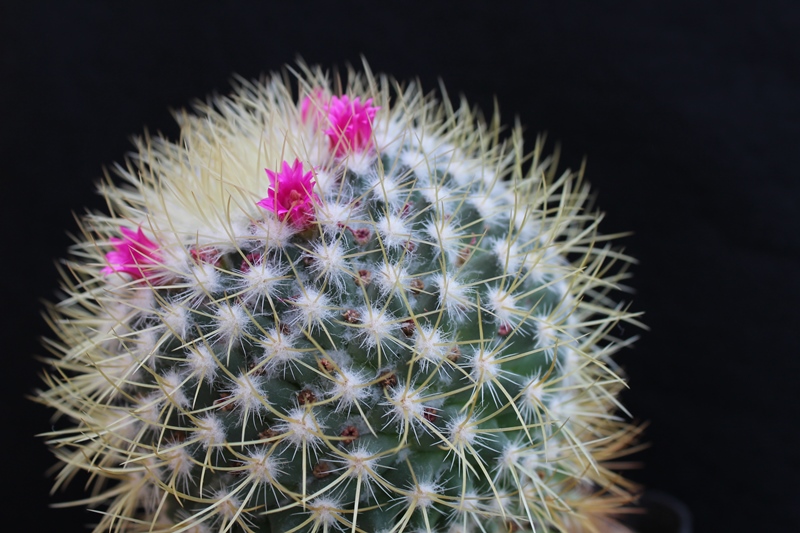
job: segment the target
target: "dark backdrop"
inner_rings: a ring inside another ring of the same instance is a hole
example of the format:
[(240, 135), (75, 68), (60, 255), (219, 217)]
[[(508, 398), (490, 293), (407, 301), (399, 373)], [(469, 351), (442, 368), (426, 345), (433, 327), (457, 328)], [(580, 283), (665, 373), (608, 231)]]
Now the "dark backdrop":
[(338, 2), (310, 4), (271, 2), (44, 2), (4, 2), (0, 10), (0, 181), (3, 187), (2, 242), (3, 347), (0, 353), (2, 432), (5, 521), (14, 515), (31, 523), (24, 531), (84, 531), (85, 511), (48, 508), (66, 496), (49, 497), (45, 471), (53, 460), (34, 433), (48, 429), (48, 413), (24, 398), (38, 385), (39, 336), (46, 334), (39, 299), (52, 297), (56, 287), (55, 259), (64, 255), (75, 212), (103, 206), (93, 190), (103, 166), (122, 159), (132, 134), (160, 130), (173, 136), (177, 131), (169, 112), (213, 91), (226, 92), (233, 72), (253, 78), (302, 56), (307, 62), (340, 67), (365, 55), (372, 68), (405, 79), (418, 76), (426, 88), (435, 89), (440, 77), (453, 95), (462, 94), (489, 111), (496, 96), (506, 123), (518, 116), (527, 127), (529, 143), (540, 130), (563, 146), (563, 164), (575, 167), (587, 156), (589, 178), (598, 191), (605, 232), (635, 231), (623, 244), (641, 262), (634, 268), (635, 306), (651, 329), (622, 358), (632, 385), (624, 399), (637, 418), (651, 422), (645, 437), (653, 446), (638, 456), (645, 465), (633, 478), (682, 499), (692, 509), (697, 532), (800, 531), (798, 396), (800, 268), (800, 181), (796, 178), (800, 143), (800, 10), (790, 2), (703, 2), (695, 0), (603, 2)]

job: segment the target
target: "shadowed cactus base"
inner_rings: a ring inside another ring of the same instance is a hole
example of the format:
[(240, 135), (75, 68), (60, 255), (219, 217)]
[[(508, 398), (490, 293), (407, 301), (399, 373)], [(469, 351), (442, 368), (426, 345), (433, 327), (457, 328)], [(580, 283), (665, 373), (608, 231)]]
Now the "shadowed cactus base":
[(142, 137), (135, 152), (99, 187), (111, 211), (83, 216), (82, 233), (63, 269), (63, 297), (48, 310), (55, 336), (47, 342), (53, 355), (38, 400), (56, 411), (58, 429), (44, 435), (60, 463), (55, 485), (60, 488), (82, 472), (93, 476), (89, 503), (103, 511), (94, 531), (401, 532), (622, 531), (614, 519), (630, 502), (636, 487), (610, 468), (631, 449), (638, 430), (621, 416), (617, 396), (625, 382), (611, 355), (632, 340), (612, 336), (619, 322), (638, 324), (634, 313), (613, 299), (631, 260), (610, 245), (612, 238), (598, 234), (600, 215), (589, 208), (589, 191), (580, 174), (558, 171), (539, 145), (525, 155), (519, 128), (501, 139), (498, 119), (488, 124), (463, 101), (458, 105), (366, 71), (331, 80), (326, 72), (300, 65), (295, 76), (270, 76), (259, 82), (240, 82), (233, 92), (179, 114), (180, 140)]

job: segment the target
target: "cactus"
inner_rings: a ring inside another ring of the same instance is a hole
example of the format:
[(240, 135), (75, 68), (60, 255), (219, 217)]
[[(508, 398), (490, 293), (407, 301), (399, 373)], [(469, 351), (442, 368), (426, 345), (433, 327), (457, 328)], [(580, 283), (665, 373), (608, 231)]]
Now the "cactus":
[(640, 428), (628, 420), (618, 398), (625, 376), (611, 356), (634, 340), (613, 334), (621, 322), (638, 325), (637, 315), (612, 297), (623, 284), (630, 259), (597, 229), (600, 222), (581, 172), (557, 172), (555, 157), (545, 157), (541, 137), (531, 153), (524, 153), (519, 126), (503, 137), (497, 115), (488, 123), (476, 109), (369, 72), (350, 69), (344, 80), (303, 64), (253, 83), (240, 79), (232, 92), (178, 113), (180, 140), (146, 136), (135, 141), (137, 150), (98, 187), (110, 210), (82, 216), (81, 233), (62, 269), (62, 298), (47, 309), (54, 336), (44, 384), (35, 398), (55, 411), (55, 429), (44, 435), (60, 464), (54, 487), (62, 487), (83, 472), (93, 484), (87, 502), (103, 509), (94, 531), (391, 532), (607, 531), (620, 526), (614, 517), (630, 505), (637, 487), (614, 470), (614, 461), (632, 450)]

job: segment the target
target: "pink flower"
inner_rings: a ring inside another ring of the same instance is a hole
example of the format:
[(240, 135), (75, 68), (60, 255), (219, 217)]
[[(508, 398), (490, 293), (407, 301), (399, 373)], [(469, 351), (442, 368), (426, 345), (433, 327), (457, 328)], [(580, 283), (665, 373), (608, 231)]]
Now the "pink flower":
[(141, 279), (147, 276), (146, 272), (162, 260), (157, 253), (158, 246), (147, 238), (140, 227), (136, 232), (122, 226), (121, 231), (123, 238), (113, 237), (109, 240), (115, 250), (106, 253), (107, 266), (103, 268), (102, 273), (108, 275), (116, 272), (127, 273), (134, 279)]
[(314, 219), (314, 203), (318, 201), (318, 196), (313, 192), (314, 180), (312, 171), (303, 174), (303, 165), (297, 158), (291, 167), (288, 162), (284, 161), (281, 170), (277, 173), (267, 169), (266, 172), (270, 180), (270, 187), (267, 197), (259, 201), (257, 205), (275, 213), (282, 220), (289, 220), (291, 224), (301, 229), (305, 229)]
[(330, 140), (331, 148), (335, 150), (337, 156), (345, 155), (348, 151), (362, 152), (370, 148), (372, 141), (372, 122), (379, 107), (373, 106), (371, 97), (361, 104), (359, 96), (352, 100), (346, 94), (341, 97), (332, 97), (326, 108), (331, 127), (325, 131)]

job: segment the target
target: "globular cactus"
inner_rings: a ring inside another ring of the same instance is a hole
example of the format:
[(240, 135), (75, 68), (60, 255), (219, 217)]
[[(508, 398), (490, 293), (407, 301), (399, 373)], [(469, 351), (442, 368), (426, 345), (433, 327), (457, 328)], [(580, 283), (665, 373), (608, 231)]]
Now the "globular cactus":
[(620, 526), (613, 518), (631, 501), (636, 487), (613, 470), (615, 460), (629, 452), (639, 430), (625, 418), (617, 397), (625, 378), (610, 356), (632, 340), (613, 336), (619, 322), (637, 324), (636, 315), (614, 299), (630, 260), (597, 230), (600, 221), (581, 173), (558, 172), (539, 141), (531, 154), (523, 152), (520, 128), (503, 137), (498, 117), (487, 123), (476, 110), (369, 73), (350, 70), (344, 81), (302, 63), (293, 77), (274, 75), (258, 82), (240, 81), (231, 95), (196, 104), (194, 113), (179, 112), (180, 139), (144, 136), (136, 152), (99, 186), (110, 212), (86, 214), (81, 221), (82, 233), (63, 268), (63, 298), (49, 308), (52, 359), (37, 399), (56, 411), (55, 429), (45, 435), (60, 464), (56, 488), (87, 472), (94, 487), (86, 501), (103, 509), (94, 531), (409, 532), (609, 531)]

